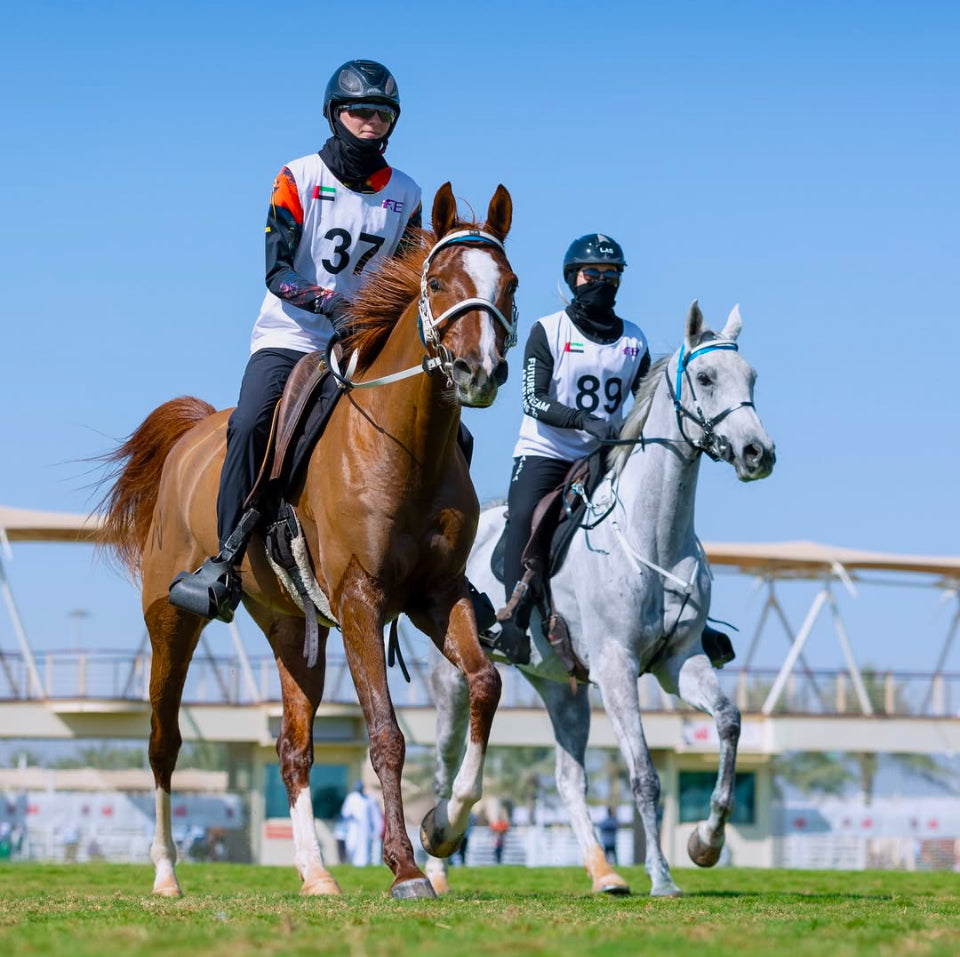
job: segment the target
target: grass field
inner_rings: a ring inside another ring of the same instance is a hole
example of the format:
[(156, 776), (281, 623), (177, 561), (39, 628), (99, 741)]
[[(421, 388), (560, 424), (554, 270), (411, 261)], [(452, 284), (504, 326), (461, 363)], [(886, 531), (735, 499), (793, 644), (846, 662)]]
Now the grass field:
[[(151, 897), (152, 867), (133, 865), (41, 865), (17, 863), (0, 866), (0, 953), (6, 957), (46, 954), (92, 957), (211, 954), (235, 957), (319, 954), (435, 957), (455, 955), (534, 955), (596, 957), (625, 954), (753, 957), (770, 954), (891, 957), (960, 954), (960, 876), (944, 873), (768, 871), (737, 869), (710, 871), (676, 870), (673, 875), (687, 895), (681, 900), (594, 898), (580, 869), (471, 868), (452, 871), (453, 894), (439, 901), (394, 902), (387, 894), (390, 876), (386, 868), (333, 868), (346, 896), (338, 899), (301, 899), (294, 868), (184, 864), (177, 870), (186, 896), (179, 902)], [(640, 867), (621, 870), (637, 892), (650, 886)]]

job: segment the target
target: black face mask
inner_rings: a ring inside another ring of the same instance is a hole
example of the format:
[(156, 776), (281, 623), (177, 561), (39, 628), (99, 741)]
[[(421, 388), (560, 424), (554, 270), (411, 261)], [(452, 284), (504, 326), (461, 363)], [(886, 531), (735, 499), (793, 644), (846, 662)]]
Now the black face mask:
[(574, 294), (575, 302), (579, 305), (590, 315), (594, 315), (598, 318), (605, 313), (612, 313), (618, 289), (616, 284), (600, 280), (595, 280), (575, 287)]
[(605, 342), (615, 340), (622, 335), (623, 323), (615, 314), (613, 308), (617, 291), (617, 285), (600, 280), (596, 280), (575, 287), (573, 300), (567, 308), (567, 313), (578, 328), (595, 341)]
[(361, 139), (349, 132), (340, 120), (338, 116), (334, 116), (335, 135), (330, 137), (320, 151), (320, 157), (335, 176), (349, 188), (355, 189), (363, 185), (370, 176), (388, 165), (383, 156), (387, 141), (387, 136), (380, 139)]

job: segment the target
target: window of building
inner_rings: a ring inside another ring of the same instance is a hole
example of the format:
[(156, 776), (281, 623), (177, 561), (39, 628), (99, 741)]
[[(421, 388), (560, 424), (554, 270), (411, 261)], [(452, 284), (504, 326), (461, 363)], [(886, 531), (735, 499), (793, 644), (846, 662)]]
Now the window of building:
[[(707, 818), (710, 812), (710, 799), (716, 784), (717, 776), (715, 772), (680, 771), (679, 776), (679, 818), (681, 823), (693, 823)], [(755, 774), (751, 772), (735, 774), (735, 806), (729, 821), (734, 824), (752, 824), (756, 823), (755, 808)]]
[[(321, 819), (336, 818), (349, 789), (349, 769), (348, 765), (318, 764), (311, 769), (310, 778), (310, 785), (314, 816)], [(265, 765), (265, 813), (267, 818), (285, 817), (289, 816), (289, 804), (286, 789), (281, 777), (278, 763)]]

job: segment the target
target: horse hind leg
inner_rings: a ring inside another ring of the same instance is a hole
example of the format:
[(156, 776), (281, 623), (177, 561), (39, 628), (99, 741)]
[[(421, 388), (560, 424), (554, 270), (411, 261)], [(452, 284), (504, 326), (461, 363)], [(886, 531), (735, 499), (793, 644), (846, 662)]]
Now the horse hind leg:
[(717, 782), (711, 796), (710, 813), (707, 820), (699, 822), (688, 839), (688, 853), (692, 861), (702, 867), (711, 867), (718, 862), (725, 840), (725, 824), (733, 810), (735, 797), (735, 766), (741, 723), (740, 712), (720, 688), (715, 671), (705, 654), (696, 654), (682, 661), (675, 679), (680, 698), (693, 706), (712, 715), (716, 725), (720, 746)]
[(317, 666), (308, 668), (303, 657), (305, 622), (303, 618), (291, 616), (272, 616), (248, 602), (252, 616), (267, 637), (277, 659), (283, 709), (282, 723), (276, 744), (281, 776), (287, 792), (294, 839), (295, 865), (302, 882), (301, 894), (305, 896), (333, 896), (341, 894), (341, 889), (325, 865), (316, 830), (309, 779), (313, 758), (313, 728), (315, 715), (322, 699), (325, 677), (325, 652), (328, 629), (320, 628), (320, 651)]
[(172, 835), (171, 802), (171, 779), (182, 743), (178, 719), (179, 709), (188, 668), (205, 621), (194, 615), (177, 610), (163, 598), (155, 601), (144, 614), (153, 649), (150, 680), (150, 697), (152, 710), (149, 746), (149, 758), (155, 782), (156, 818), (155, 834), (150, 853), (155, 869), (154, 894), (179, 898), (182, 894), (175, 872), (177, 852)]
[(569, 813), (572, 829), (580, 847), (586, 870), (591, 879), (593, 893), (613, 895), (629, 895), (629, 885), (610, 865), (602, 848), (597, 840), (586, 802), (587, 784), (585, 765), (585, 754), (590, 726), (590, 710), (588, 687), (578, 686), (572, 691), (568, 683), (550, 681), (525, 675), (543, 699), (552, 723), (556, 744), (556, 780), (558, 791)]

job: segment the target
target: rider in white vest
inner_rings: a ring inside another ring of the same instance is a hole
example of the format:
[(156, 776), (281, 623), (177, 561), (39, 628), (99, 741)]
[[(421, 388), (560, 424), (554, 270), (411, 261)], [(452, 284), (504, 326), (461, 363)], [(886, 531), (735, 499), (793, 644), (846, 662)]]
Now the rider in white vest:
[[(614, 305), (625, 261), (620, 245), (603, 234), (588, 234), (573, 241), (564, 257), (563, 272), (574, 298), (565, 309), (536, 321), (526, 344), (521, 388), (524, 414), (514, 454), (514, 466), (509, 490), (504, 571), (506, 597), (509, 602), (522, 575), (521, 555), (530, 534), (533, 511), (541, 497), (559, 485), (574, 461), (593, 452), (602, 441), (616, 438), (623, 418), (623, 407), (628, 394), (634, 394), (651, 363), (646, 338), (637, 325), (616, 315)], [(494, 641), (494, 647), (519, 665), (529, 662), (530, 640), (527, 630), (532, 607), (528, 596), (524, 595)]]
[(401, 111), (396, 80), (382, 64), (367, 60), (352, 60), (337, 68), (326, 87), (322, 111), (333, 133), (319, 152), (287, 163), (276, 177), (266, 227), (266, 294), (251, 336), (251, 355), (243, 377), (238, 404), (228, 423), (226, 457), (221, 475), (217, 507), (220, 552), (192, 574), (180, 573), (170, 587), (170, 603), (207, 617), (230, 621), (241, 596), (238, 566), (257, 514), (242, 508), (253, 487), (266, 449), (274, 407), (295, 364), (303, 355), (327, 347), (346, 300), (356, 292), (368, 272), (397, 251), (410, 231), (421, 226), (421, 189), (408, 175), (390, 167), (382, 157)]

